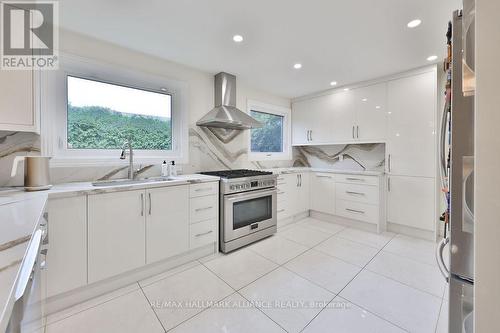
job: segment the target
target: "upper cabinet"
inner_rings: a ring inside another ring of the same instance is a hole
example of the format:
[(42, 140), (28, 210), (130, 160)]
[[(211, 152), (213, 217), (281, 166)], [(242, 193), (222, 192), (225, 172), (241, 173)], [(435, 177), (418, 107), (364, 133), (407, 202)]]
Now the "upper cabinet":
[(0, 130), (13, 131), (39, 132), (39, 115), (35, 101), (35, 73), (30, 70), (3, 70), (0, 76)]
[(292, 144), (299, 145), (329, 144), (359, 142), (384, 142), (386, 137), (386, 122), (387, 112), (386, 108), (387, 90), (387, 84), (383, 83), (350, 90), (337, 90), (330, 94), (299, 101), (292, 103)]
[(436, 172), (435, 153), (436, 142), (435, 123), (437, 104), (437, 76), (435, 70), (424, 73), (395, 80), (388, 82), (388, 113), (387, 162), (387, 171), (393, 175), (431, 177), (435, 177)]

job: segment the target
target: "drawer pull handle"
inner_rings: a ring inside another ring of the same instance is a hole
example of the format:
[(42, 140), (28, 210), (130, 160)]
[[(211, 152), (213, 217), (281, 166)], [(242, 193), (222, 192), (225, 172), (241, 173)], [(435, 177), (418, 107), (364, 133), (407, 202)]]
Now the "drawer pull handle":
[(207, 206), (209, 207), (198, 208), (194, 210), (198, 212), (199, 211), (201, 211), (208, 210), (213, 208), (213, 206)]
[(365, 213), (364, 211), (356, 210), (347, 208), (344, 210), (351, 212), (361, 214), (365, 214)]
[(350, 191), (346, 191), (347, 194), (356, 195), (364, 196), (366, 195), (365, 193), (357, 192)]
[(198, 234), (196, 234), (195, 237), (199, 237), (207, 235), (212, 233), (214, 231), (212, 230), (202, 233)]
[(276, 211), (279, 213), (285, 211), (285, 209), (281, 209)]
[(199, 188), (194, 190), (196, 191), (194, 192), (207, 191), (211, 190), (211, 188)]
[(286, 193), (283, 191), (281, 191), (276, 193), (279, 195)]
[(317, 177), (322, 178), (332, 178), (332, 176), (322, 175), (316, 175)]
[(346, 180), (353, 181), (366, 181), (363, 179), (359, 178), (347, 177)]

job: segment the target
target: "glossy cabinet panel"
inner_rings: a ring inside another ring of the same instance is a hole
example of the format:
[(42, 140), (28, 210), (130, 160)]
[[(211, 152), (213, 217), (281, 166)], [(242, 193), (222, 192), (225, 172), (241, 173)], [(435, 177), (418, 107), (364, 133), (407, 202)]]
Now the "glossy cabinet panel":
[(386, 140), (387, 124), (387, 83), (382, 83), (352, 90), (353, 109), (356, 113), (355, 132), (355, 139), (362, 141), (376, 141), (380, 142)]
[(317, 211), (324, 213), (335, 215), (335, 175), (330, 173), (312, 173), (310, 176), (311, 192), (310, 201), (311, 199), (310, 205), (311, 209)]

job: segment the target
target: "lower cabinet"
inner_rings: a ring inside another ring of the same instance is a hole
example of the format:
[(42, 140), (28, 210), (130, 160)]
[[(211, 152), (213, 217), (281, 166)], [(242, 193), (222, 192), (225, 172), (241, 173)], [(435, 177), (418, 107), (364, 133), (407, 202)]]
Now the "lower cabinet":
[(292, 173), (279, 175), (278, 180), (278, 194), (277, 203), (278, 219), (284, 219), (309, 210), (310, 183), (309, 179), (309, 175), (308, 171), (303, 173)]
[(188, 186), (175, 186), (173, 187), (159, 188), (146, 190), (146, 262), (147, 264), (162, 260), (189, 250), (189, 190)]
[(312, 173), (310, 176), (310, 208), (316, 211), (329, 214), (335, 214), (335, 175), (331, 173)]
[(145, 217), (146, 211), (144, 190), (127, 191), (92, 195), (88, 195), (88, 282), (92, 283), (145, 265), (146, 260), (145, 231)]
[(46, 297), (50, 297), (61, 293), (81, 287), (87, 284), (87, 211), (87, 196), (78, 196), (74, 197), (50, 199), (48, 203), (48, 219), (49, 241), (46, 262), (47, 269), (42, 271), (46, 286)]
[(387, 184), (387, 222), (393, 223), (429, 231), (434, 231), (436, 218), (435, 209), (435, 178), (418, 177), (396, 176), (389, 176)]

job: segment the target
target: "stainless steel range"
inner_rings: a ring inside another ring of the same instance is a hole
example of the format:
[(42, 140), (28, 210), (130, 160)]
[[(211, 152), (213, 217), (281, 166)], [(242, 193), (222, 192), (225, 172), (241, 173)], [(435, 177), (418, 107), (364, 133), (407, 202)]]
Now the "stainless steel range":
[(203, 172), (202, 174), (221, 177), (220, 186), (220, 209), (219, 213), (220, 227), (220, 248), (222, 252), (226, 253), (271, 235), (277, 231), (277, 192), (276, 185), (278, 177), (270, 172), (240, 169), (242, 170), (230, 170), (210, 172)]

